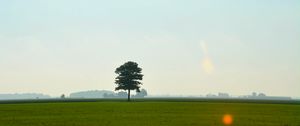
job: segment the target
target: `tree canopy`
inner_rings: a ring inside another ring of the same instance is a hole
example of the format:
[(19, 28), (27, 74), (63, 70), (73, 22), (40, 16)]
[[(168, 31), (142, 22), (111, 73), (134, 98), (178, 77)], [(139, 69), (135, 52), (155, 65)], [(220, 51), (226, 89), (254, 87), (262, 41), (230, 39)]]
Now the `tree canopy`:
[(117, 84), (117, 88), (116, 86), (115, 90), (123, 90), (128, 91), (128, 101), (130, 101), (130, 90), (135, 90), (138, 92), (140, 92), (140, 85), (143, 84), (139, 81), (143, 79), (143, 74), (141, 74), (142, 70), (138, 65), (137, 63), (130, 61), (127, 62), (119, 67), (115, 70), (115, 73), (118, 74), (118, 75), (115, 80), (115, 84)]

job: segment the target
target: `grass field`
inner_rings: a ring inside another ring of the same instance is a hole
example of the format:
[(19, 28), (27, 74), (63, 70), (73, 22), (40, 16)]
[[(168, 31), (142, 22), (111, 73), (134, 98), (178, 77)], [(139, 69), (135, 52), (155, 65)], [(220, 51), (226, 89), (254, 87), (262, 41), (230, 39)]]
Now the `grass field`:
[(68, 102), (48, 103), (44, 103), (0, 104), (0, 126), (118, 126), (197, 126), (223, 126), (222, 119), (223, 115), (228, 114), (232, 115), (233, 119), (232, 125), (237, 126), (300, 126), (300, 104), (281, 104), (247, 103), (235, 103), (213, 102), (184, 102), (174, 101), (170, 102), (158, 101), (134, 102), (104, 101), (106, 102)]

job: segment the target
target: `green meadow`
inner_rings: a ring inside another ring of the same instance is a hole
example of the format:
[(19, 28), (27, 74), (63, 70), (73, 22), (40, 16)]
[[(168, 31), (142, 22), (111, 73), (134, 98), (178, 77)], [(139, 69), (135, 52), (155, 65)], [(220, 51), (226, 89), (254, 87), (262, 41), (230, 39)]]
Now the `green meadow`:
[(259, 103), (236, 103), (214, 102), (205, 102), (156, 101), (134, 102), (110, 101), (106, 101), (104, 102), (61, 102), (39, 103), (12, 103), (0, 104), (0, 126), (220, 126), (224, 125), (222, 119), (225, 114), (229, 114), (232, 115), (233, 121), (231, 125), (236, 126), (300, 126), (300, 104), (281, 104)]

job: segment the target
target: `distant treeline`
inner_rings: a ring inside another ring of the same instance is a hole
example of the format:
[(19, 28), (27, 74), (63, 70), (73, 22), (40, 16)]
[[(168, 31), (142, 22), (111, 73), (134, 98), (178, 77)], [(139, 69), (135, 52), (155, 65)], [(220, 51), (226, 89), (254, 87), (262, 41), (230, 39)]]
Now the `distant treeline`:
[[(84, 91), (72, 93), (70, 94), (70, 98), (126, 98), (128, 94), (126, 93), (128, 92), (122, 91), (116, 93), (112, 91), (104, 90), (92, 90), (90, 91)], [(131, 96), (137, 98), (142, 98), (146, 96), (147, 96), (147, 91), (144, 89), (143, 89), (139, 92), (138, 92), (134, 95)]]
[(45, 99), (52, 98), (48, 95), (46, 95), (39, 93), (24, 93), (20, 94), (16, 93), (17, 94), (0, 94), (0, 100), (9, 99)]
[[(69, 96), (65, 96), (63, 93), (60, 98), (127, 98), (127, 92), (124, 91), (116, 92), (111, 91), (107, 90), (92, 90), (88, 91), (83, 91), (71, 93)], [(14, 94), (0, 94), (0, 100), (6, 100), (13, 99), (11, 100), (20, 99), (49, 99), (52, 97), (49, 95), (47, 95), (39, 93), (18, 93)], [(136, 93), (135, 95), (130, 95), (134, 98), (142, 98), (146, 96), (147, 96), (147, 91), (144, 89), (140, 90), (142, 91)]]

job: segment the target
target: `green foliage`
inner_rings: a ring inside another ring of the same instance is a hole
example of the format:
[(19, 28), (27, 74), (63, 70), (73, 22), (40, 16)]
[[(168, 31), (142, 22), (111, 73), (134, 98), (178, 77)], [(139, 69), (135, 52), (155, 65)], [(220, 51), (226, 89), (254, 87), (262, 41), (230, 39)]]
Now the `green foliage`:
[(233, 125), (238, 126), (300, 126), (300, 121), (299, 117), (300, 113), (300, 105), (282, 104), (235, 103), (213, 102), (162, 102), (164, 101), (156, 102), (155, 101), (149, 102), (112, 102), (103, 102), (84, 102), (62, 103), (37, 103), (15, 104), (0, 104), (0, 126), (102, 126), (135, 126), (139, 125), (144, 126), (222, 126), (222, 116), (225, 114), (230, 114), (234, 117)]
[(142, 70), (143, 69), (139, 68), (137, 63), (130, 61), (128, 62), (127, 62), (116, 69), (115, 72), (115, 73), (119, 75), (116, 77), (115, 82), (117, 85), (118, 86), (114, 89), (117, 90), (128, 90), (128, 100), (130, 100), (130, 90), (135, 90), (138, 92), (140, 92), (140, 86), (142, 83), (138, 80), (142, 80), (143, 79), (143, 75), (141, 74)]

